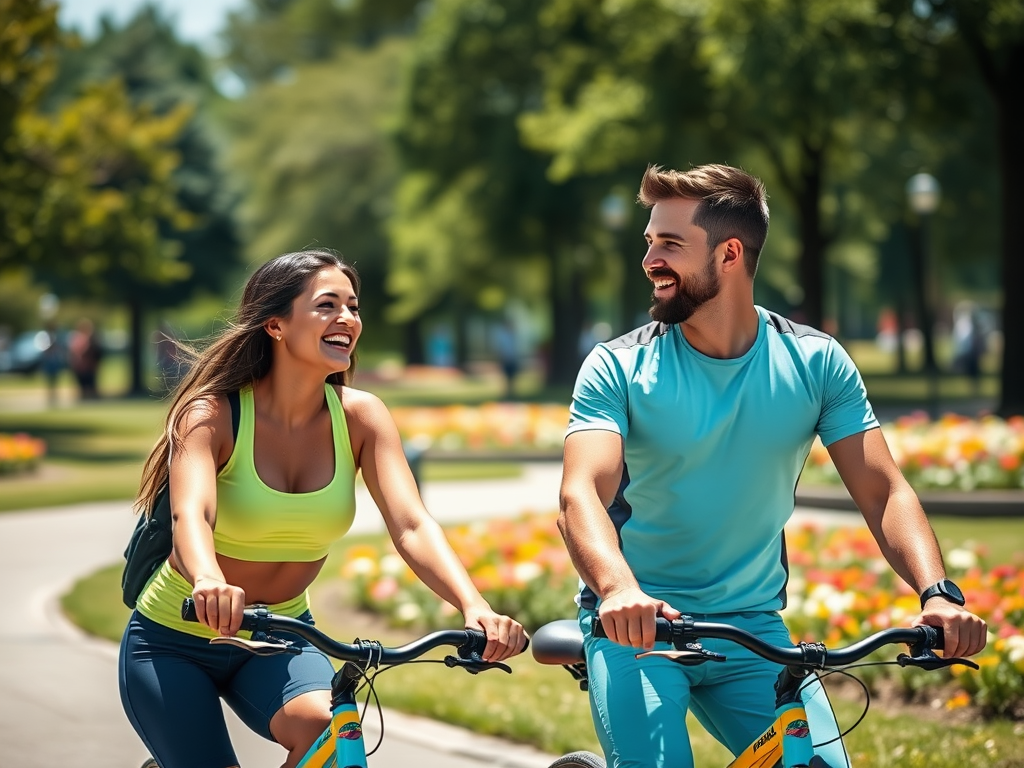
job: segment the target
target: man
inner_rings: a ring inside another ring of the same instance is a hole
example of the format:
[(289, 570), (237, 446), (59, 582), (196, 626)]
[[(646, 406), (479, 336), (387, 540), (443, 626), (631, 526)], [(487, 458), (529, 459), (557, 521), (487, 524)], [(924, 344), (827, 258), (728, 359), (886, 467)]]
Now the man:
[[(705, 165), (683, 173), (649, 166), (642, 181), (638, 201), (651, 210), (643, 268), (654, 287), (651, 323), (595, 348), (583, 364), (574, 393), (564, 455), (559, 527), (584, 585), (579, 596), (595, 725), (610, 766), (692, 766), (685, 716), (688, 708), (723, 745), (738, 755), (774, 718), (774, 682), (780, 668), (726, 641), (705, 641), (705, 648), (727, 654), (728, 663), (683, 667), (661, 657), (635, 657), (654, 646), (655, 616), (678, 618), (681, 614), (733, 624), (782, 646), (791, 642), (778, 612), (785, 605), (788, 571), (783, 527), (794, 510), (794, 488), (815, 435), (821, 438), (889, 563), (922, 597), (922, 613), (915, 621), (943, 628), (947, 656), (970, 656), (985, 647), (986, 624), (963, 607), (960, 592), (945, 577), (941, 552), (917, 498), (893, 462), (853, 362), (835, 339), (790, 321), (753, 304), (753, 280), (770, 221), (763, 184), (745, 172), (723, 165)], [(837, 731), (824, 695), (816, 682), (805, 690), (804, 701), (816, 736)], [(839, 742), (818, 751), (831, 765), (847, 765)], [(599, 615), (609, 639), (594, 639), (590, 629)]]

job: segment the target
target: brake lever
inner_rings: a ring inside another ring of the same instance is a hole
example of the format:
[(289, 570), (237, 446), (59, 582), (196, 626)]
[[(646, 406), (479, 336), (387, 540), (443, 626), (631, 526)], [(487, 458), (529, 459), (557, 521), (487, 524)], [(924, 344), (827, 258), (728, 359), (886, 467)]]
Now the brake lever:
[(934, 670), (955, 665), (963, 665), (976, 670), (980, 668), (976, 663), (965, 658), (957, 657), (945, 658), (937, 656), (931, 650), (925, 649), (919, 655), (913, 656), (903, 653), (898, 654), (896, 661), (901, 667), (911, 666), (928, 670)]
[(479, 672), (497, 669), (505, 672), (511, 675), (512, 671), (508, 665), (500, 662), (485, 662), (478, 654), (474, 652), (469, 658), (462, 658), (450, 655), (446, 656), (444, 660), (445, 665), (450, 668), (461, 667), (471, 674), (478, 674)]

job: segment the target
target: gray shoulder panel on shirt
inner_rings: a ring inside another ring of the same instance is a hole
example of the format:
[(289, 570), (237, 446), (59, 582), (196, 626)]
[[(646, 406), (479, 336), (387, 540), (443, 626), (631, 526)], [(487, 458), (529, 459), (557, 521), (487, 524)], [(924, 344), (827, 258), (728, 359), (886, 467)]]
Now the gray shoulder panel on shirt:
[(605, 342), (605, 346), (610, 350), (621, 349), (652, 344), (655, 339), (667, 333), (672, 326), (658, 322), (653, 322), (635, 329), (615, 339)]
[(826, 339), (832, 339), (829, 335), (813, 327), (796, 323), (771, 311), (767, 311), (768, 323), (778, 332), (792, 334), (798, 338), (808, 336)]

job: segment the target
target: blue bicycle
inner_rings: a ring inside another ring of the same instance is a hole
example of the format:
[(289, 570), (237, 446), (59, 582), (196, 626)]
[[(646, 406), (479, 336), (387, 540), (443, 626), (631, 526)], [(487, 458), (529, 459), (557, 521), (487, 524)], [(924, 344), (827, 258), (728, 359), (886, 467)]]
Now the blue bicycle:
[[(931, 626), (892, 628), (875, 633), (846, 648), (829, 649), (820, 643), (804, 643), (789, 647), (774, 646), (745, 631), (727, 624), (700, 621), (684, 616), (673, 621), (657, 618), (656, 641), (671, 643), (672, 649), (649, 651), (638, 655), (664, 657), (687, 667), (712, 662), (726, 662), (726, 657), (702, 648), (700, 638), (718, 638), (733, 641), (782, 666), (776, 685), (776, 716), (773, 722), (765, 723), (765, 730), (730, 764), (728, 768), (834, 768), (812, 752), (815, 744), (799, 692), (811, 675), (843, 670), (888, 645), (907, 644), (911, 654), (899, 653), (894, 661), (869, 663), (888, 664), (934, 670), (954, 665), (963, 665), (978, 669), (977, 664), (967, 659), (939, 657), (931, 649), (942, 649), (942, 632)], [(583, 635), (578, 623), (567, 619), (546, 624), (535, 632), (532, 639), (532, 654), (539, 663), (563, 666), (585, 691), (588, 687), (588, 674), (583, 648)], [(577, 751), (557, 758), (549, 768), (605, 768), (605, 760), (591, 752)], [(599, 621), (594, 624), (595, 637), (606, 637)], [(859, 720), (840, 737), (858, 724)]]
[[(499, 662), (485, 662), (481, 656), (487, 643), (485, 634), (474, 629), (434, 631), (404, 646), (390, 648), (369, 640), (357, 640), (351, 644), (338, 642), (303, 621), (270, 613), (264, 605), (245, 609), (241, 629), (252, 633), (251, 639), (236, 637), (215, 638), (215, 642), (230, 644), (258, 655), (302, 652), (290, 642), (276, 637), (274, 633), (288, 632), (301, 637), (329, 656), (344, 662), (332, 679), (332, 722), (309, 749), (297, 768), (367, 768), (367, 755), (356, 698), (357, 691), (365, 684), (372, 686), (373, 675), (384, 669), (418, 660), (432, 650), (443, 647), (455, 647), (457, 654), (434, 660), (451, 668), (461, 668), (472, 674), (495, 669), (511, 674), (511, 667)], [(189, 621), (198, 621), (193, 600), (183, 600), (182, 617)], [(140, 768), (160, 768), (155, 760), (149, 759)]]

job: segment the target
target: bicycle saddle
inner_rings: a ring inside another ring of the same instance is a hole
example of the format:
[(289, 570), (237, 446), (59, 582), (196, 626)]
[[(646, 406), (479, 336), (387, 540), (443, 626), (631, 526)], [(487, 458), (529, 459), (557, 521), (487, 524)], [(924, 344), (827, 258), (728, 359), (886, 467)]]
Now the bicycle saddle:
[(574, 619), (555, 620), (542, 626), (532, 635), (531, 646), (533, 657), (538, 663), (554, 665), (574, 665), (584, 661), (583, 636), (578, 624)]

